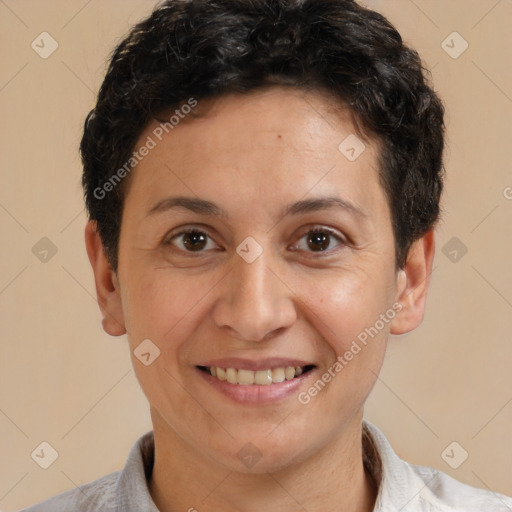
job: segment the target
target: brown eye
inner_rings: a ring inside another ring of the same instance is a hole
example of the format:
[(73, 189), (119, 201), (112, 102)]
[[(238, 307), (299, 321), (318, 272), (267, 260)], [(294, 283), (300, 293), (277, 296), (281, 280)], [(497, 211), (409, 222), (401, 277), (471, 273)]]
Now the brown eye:
[(309, 231), (302, 236), (295, 245), (294, 249), (296, 249), (310, 253), (314, 252), (318, 253), (323, 252), (329, 252), (344, 244), (343, 239), (335, 233), (325, 228), (317, 228)]
[(307, 242), (308, 246), (311, 250), (316, 251), (323, 251), (328, 249), (330, 242), (331, 235), (321, 232), (312, 232), (308, 235)]
[(208, 234), (196, 229), (191, 229), (189, 230), (180, 232), (173, 236), (166, 244), (171, 244), (186, 252), (202, 252), (206, 249), (216, 248), (216, 244), (211, 239)]
[(182, 238), (183, 244), (188, 250), (195, 251), (200, 251), (206, 246), (207, 242), (207, 237), (203, 233), (197, 232), (190, 232), (184, 234)]

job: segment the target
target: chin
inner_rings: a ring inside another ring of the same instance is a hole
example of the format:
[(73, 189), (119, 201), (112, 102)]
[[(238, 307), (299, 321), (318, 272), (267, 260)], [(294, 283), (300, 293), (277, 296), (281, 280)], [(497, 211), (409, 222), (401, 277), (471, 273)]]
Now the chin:
[(308, 434), (299, 437), (294, 433), (293, 439), (284, 429), (280, 436), (272, 437), (272, 434), (266, 437), (261, 432), (257, 435), (242, 435), (236, 432), (236, 438), (227, 444), (223, 443), (215, 447), (209, 446), (211, 458), (231, 471), (247, 474), (258, 474), (271, 473), (283, 470), (308, 458), (314, 450), (311, 441), (307, 442)]

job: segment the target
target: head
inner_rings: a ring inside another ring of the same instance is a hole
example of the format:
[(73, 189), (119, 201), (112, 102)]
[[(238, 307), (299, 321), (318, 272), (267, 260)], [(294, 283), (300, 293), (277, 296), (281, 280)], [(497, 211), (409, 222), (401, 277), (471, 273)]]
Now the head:
[[(434, 251), (433, 230), (438, 219), (442, 185), (443, 105), (426, 81), (418, 54), (404, 45), (398, 32), (380, 15), (348, 0), (208, 1), (166, 1), (131, 31), (114, 52), (95, 107), (86, 120), (81, 147), (85, 196), (90, 219), (85, 235), (107, 333), (128, 336), (136, 374), (150, 403), (155, 428), (225, 466), (245, 470), (237, 452), (249, 440), (264, 456), (251, 471), (274, 469), (313, 455), (334, 440), (351, 421), (360, 421), (363, 405), (382, 366), (388, 335), (406, 333), (421, 323)], [(289, 364), (307, 368), (290, 393), (251, 401), (243, 386), (232, 396), (225, 395), (203, 369), (210, 366), (262, 369)], [(142, 340), (151, 340), (149, 353), (160, 355), (147, 367), (136, 356)]]

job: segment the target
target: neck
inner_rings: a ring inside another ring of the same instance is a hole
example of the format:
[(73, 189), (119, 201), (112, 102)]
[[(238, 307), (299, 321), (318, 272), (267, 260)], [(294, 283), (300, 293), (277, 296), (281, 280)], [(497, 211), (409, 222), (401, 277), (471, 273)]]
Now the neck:
[(217, 465), (180, 439), (163, 421), (154, 421), (155, 458), (152, 476), (149, 487), (153, 499), (160, 512), (192, 511), (205, 512), (254, 512), (262, 510), (269, 512), (290, 512), (300, 510), (332, 512), (342, 510), (353, 512), (372, 512), (375, 503), (377, 492), (363, 467), (362, 441), (362, 410), (360, 415), (356, 415), (340, 435), (320, 451), (299, 463), (274, 472), (254, 473), (241, 473), (228, 470), (225, 466)]

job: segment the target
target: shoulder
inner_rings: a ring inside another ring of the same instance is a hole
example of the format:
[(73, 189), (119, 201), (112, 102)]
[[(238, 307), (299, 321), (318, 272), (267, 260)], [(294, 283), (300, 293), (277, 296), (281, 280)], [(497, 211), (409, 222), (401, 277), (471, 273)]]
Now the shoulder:
[(465, 484), (455, 479), (441, 471), (428, 467), (409, 465), (411, 471), (417, 475), (425, 485), (428, 491), (421, 496), (421, 500), (429, 505), (434, 506), (433, 510), (445, 512), (459, 511), (470, 512), (512, 512), (512, 498), (492, 491), (478, 488)]
[(62, 493), (37, 504), (24, 509), (19, 512), (96, 512), (100, 510), (103, 512), (114, 512), (116, 508), (115, 497), (116, 486), (119, 478), (120, 472), (115, 472), (71, 490)]
[(147, 485), (152, 471), (154, 460), (154, 441), (153, 432), (151, 431), (139, 438), (130, 451), (123, 470), (111, 473), (103, 477), (65, 492), (25, 509), (19, 512), (139, 512), (144, 511), (159, 512), (153, 502)]
[(398, 457), (381, 431), (369, 422), (365, 421), (363, 431), (363, 442), (366, 466), (379, 488), (375, 512), (384, 512), (399, 510), (406, 512), (512, 512), (512, 498), (488, 490), (476, 488), (458, 481), (441, 471), (433, 468), (410, 464)]

